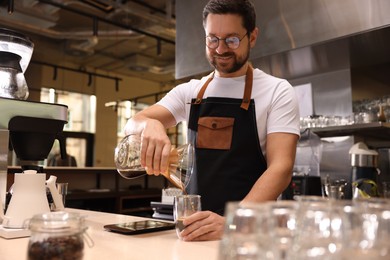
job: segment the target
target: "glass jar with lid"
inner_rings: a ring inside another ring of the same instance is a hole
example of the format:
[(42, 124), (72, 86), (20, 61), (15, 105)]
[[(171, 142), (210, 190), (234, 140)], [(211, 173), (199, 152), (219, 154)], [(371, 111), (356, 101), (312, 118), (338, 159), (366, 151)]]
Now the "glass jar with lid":
[(83, 258), (84, 248), (84, 241), (83, 239), (86, 228), (83, 217), (76, 213), (62, 212), (50, 212), (48, 213), (35, 215), (29, 222), (29, 228), (31, 232), (31, 236), (28, 245), (27, 260), (44, 259), (72, 259), (77, 260)]

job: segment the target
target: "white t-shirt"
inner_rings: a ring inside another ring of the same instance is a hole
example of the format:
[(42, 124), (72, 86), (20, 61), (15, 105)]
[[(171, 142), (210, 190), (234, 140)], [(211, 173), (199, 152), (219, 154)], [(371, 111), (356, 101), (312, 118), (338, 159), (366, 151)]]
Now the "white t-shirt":
[[(281, 132), (287, 133), (300, 134), (299, 125), (299, 109), (297, 99), (293, 87), (285, 80), (271, 76), (258, 69), (254, 69), (253, 74), (253, 84), (251, 98), (255, 103), (257, 127), (262, 151), (265, 156), (265, 149), (266, 135), (270, 133)], [(209, 77), (208, 75), (200, 80), (192, 80), (186, 83), (181, 84), (172, 89), (167, 95), (157, 103), (163, 106), (171, 112), (177, 123), (183, 121), (189, 121), (190, 105), (192, 99), (196, 98), (199, 91)], [(210, 83), (205, 92), (203, 98), (212, 97), (241, 98), (242, 100), (245, 86), (245, 76), (230, 78), (222, 78), (214, 75), (214, 79)]]

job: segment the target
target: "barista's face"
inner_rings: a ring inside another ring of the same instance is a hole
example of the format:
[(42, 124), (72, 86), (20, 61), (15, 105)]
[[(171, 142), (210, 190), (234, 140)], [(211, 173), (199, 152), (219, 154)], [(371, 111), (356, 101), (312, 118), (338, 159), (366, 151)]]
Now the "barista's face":
[[(206, 55), (211, 65), (215, 68), (218, 75), (222, 77), (235, 77), (245, 75), (246, 69), (245, 65), (249, 57), (250, 50), (255, 44), (258, 32), (257, 28), (249, 34), (243, 26), (243, 22), (241, 16), (230, 14), (218, 15), (220, 14), (209, 14), (207, 18), (205, 29), (206, 36), (215, 37), (220, 38), (219, 43), (217, 48), (211, 48), (206, 45)], [(238, 48), (234, 49), (228, 47), (224, 39), (229, 37), (236, 37), (240, 40)]]

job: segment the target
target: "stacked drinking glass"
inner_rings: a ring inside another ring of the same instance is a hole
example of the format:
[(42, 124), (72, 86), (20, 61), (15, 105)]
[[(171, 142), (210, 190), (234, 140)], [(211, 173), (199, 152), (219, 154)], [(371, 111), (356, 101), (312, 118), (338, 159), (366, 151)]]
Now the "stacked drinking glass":
[(258, 204), (250, 204), (231, 202), (227, 204), (225, 230), (220, 245), (219, 259), (292, 259), (296, 260), (315, 259), (365, 259), (390, 259), (390, 200), (380, 198), (361, 200), (338, 200), (312, 196), (299, 196), (293, 201), (277, 201)]

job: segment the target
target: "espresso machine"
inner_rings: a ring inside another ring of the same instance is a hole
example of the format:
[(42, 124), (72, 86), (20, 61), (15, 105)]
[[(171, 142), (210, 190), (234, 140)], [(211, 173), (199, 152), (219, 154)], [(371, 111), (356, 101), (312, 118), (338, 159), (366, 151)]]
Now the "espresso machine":
[[(21, 173), (30, 172), (39, 173), (43, 173), (43, 167), (39, 164), (43, 162), (48, 156), (56, 138), (60, 144), (61, 155), (65, 160), (66, 156), (65, 140), (62, 134), (64, 125), (67, 123), (68, 113), (68, 107), (63, 105), (30, 101), (26, 100), (28, 96), (28, 88), (24, 77), (24, 73), (28, 65), (32, 55), (34, 45), (31, 40), (23, 35), (8, 29), (0, 28), (0, 200), (0, 224), (8, 218), (17, 217), (26, 212), (18, 212), (18, 210), (23, 211), (23, 207), (17, 205), (16, 210), (13, 209), (12, 213), (5, 211), (6, 207), (8, 156), (12, 149), (15, 153), (21, 168)], [(15, 180), (20, 177), (18, 172), (15, 176)], [(13, 213), (13, 217), (8, 215)], [(18, 237), (17, 233), (14, 237)]]

